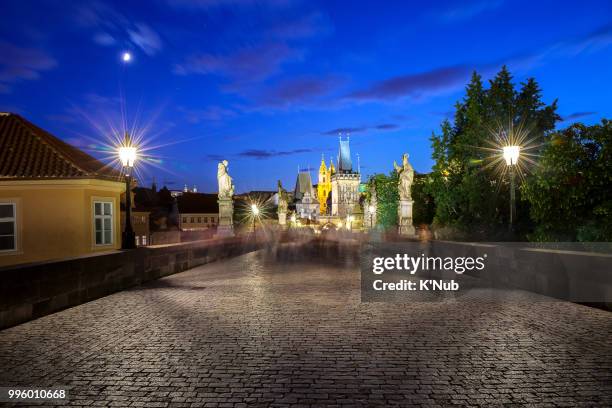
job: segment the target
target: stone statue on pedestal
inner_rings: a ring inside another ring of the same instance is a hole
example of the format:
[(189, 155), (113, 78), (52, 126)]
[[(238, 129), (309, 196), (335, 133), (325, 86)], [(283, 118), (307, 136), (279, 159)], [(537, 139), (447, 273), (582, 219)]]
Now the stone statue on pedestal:
[(218, 170), (217, 174), (219, 190), (218, 188), (218, 195), (219, 199), (223, 198), (232, 197), (234, 192), (234, 187), (232, 179), (228, 173), (228, 160), (224, 160), (218, 164)]
[(219, 189), (218, 193), (219, 219), (216, 237), (229, 237), (234, 236), (233, 227), (233, 201), (234, 187), (232, 179), (228, 172), (228, 160), (224, 160), (218, 164), (218, 169), (217, 176)]
[(413, 202), (411, 193), (411, 189), (414, 179), (414, 170), (408, 160), (409, 155), (405, 153), (402, 160), (402, 166), (398, 166), (394, 160), (394, 168), (399, 175), (398, 188), (399, 196), (398, 211), (399, 233), (402, 235), (415, 235), (415, 230), (412, 217)]
[(411, 165), (408, 160), (409, 155), (405, 153), (402, 160), (402, 166), (398, 166), (394, 160), (394, 167), (396, 171), (399, 175), (398, 190), (399, 190), (400, 200), (412, 200), (411, 193), (411, 187), (413, 183), (414, 177), (414, 171)]
[(288, 204), (287, 193), (283, 188), (280, 179), (278, 182), (278, 205), (277, 214), (278, 212), (279, 225), (284, 227), (286, 224), (286, 217), (288, 208)]

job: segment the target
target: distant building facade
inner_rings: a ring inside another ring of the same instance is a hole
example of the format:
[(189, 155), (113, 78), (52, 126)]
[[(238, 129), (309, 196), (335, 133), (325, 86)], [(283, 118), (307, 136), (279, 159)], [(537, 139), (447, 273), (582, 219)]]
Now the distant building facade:
[(332, 203), (331, 216), (338, 217), (346, 217), (355, 213), (358, 209), (360, 196), (359, 187), (361, 180), (360, 172), (353, 169), (349, 141), (348, 137), (347, 140), (340, 140), (338, 159), (338, 169), (331, 177), (331, 191)]
[(68, 144), (19, 116), (11, 113), (0, 113), (0, 266), (65, 258), (118, 249), (121, 245), (120, 202), (126, 188), (121, 173), (110, 168), (86, 153)]
[(323, 215), (329, 214), (331, 208), (328, 208), (327, 204), (332, 190), (331, 178), (335, 173), (335, 168), (332, 160), (330, 158), (330, 165), (327, 167), (323, 156), (319, 170), (317, 190), (317, 198), (319, 202), (320, 214)]
[(295, 212), (297, 217), (300, 218), (312, 220), (317, 220), (320, 212), (320, 207), (316, 191), (313, 187), (310, 172), (302, 171), (298, 173), (294, 193)]
[[(137, 208), (133, 208), (131, 214), (132, 227), (134, 231), (136, 244), (138, 246), (146, 246), (150, 245), (151, 241), (150, 222), (150, 211), (141, 210)], [(125, 226), (125, 213), (126, 212), (122, 211), (121, 216), (121, 229), (124, 230)]]
[(186, 192), (176, 198), (177, 200), (179, 227), (181, 231), (201, 231), (211, 229), (216, 229), (219, 219), (217, 198), (217, 194), (209, 194)]

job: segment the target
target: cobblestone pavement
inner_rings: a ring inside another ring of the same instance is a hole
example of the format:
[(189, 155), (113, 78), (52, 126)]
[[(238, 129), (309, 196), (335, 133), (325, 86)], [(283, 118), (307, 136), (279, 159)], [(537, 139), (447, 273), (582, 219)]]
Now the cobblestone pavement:
[(279, 406), (384, 406), (399, 405), (446, 406), (451, 405), (612, 406), (612, 313), (566, 302), (544, 301), (538, 296), (519, 291), (436, 303), (360, 303), (358, 267), (298, 262), (268, 264), (258, 252), (227, 261), (210, 264), (73, 308), (0, 332), (0, 386), (44, 386), (65, 385), (71, 387), (68, 404), (88, 406), (203, 407)]

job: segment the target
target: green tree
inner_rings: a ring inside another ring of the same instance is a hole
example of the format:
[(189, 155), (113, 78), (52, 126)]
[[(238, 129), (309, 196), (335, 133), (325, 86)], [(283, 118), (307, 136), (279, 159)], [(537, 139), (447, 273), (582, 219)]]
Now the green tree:
[(522, 186), (523, 198), (529, 203), (531, 216), (537, 226), (529, 238), (538, 241), (612, 241), (612, 122), (604, 119), (601, 124), (590, 126), (575, 124), (552, 135), (551, 141), (543, 150), (538, 167)]
[[(496, 134), (503, 126), (525, 124), (531, 131), (530, 137), (538, 141), (545, 141), (559, 117), (556, 113), (556, 101), (547, 106), (542, 100), (541, 91), (536, 81), (532, 77), (521, 84), (520, 89), (516, 90), (510, 73), (505, 65), (489, 83), (489, 88), (485, 90), (481, 75), (474, 72), (466, 88), (465, 97), (455, 105), (454, 123), (444, 120), (441, 126), (441, 133), (432, 135), (431, 139), (434, 163), (433, 170), (425, 187), (426, 192), (433, 197), (435, 204), (434, 224), (440, 226), (450, 226), (467, 233), (481, 230), (491, 238), (494, 231), (505, 231), (508, 220), (508, 182), (500, 179), (494, 168), (486, 165), (491, 154), (489, 149)], [(521, 207), (517, 218), (528, 219), (528, 210)]]
[(399, 199), (398, 184), (399, 179), (398, 174), (393, 170), (388, 176), (383, 174), (378, 174), (371, 176), (368, 182), (369, 185), (374, 187), (376, 191), (377, 201), (377, 212), (376, 210), (377, 225), (381, 226), (386, 229), (396, 226), (398, 222), (398, 203)]

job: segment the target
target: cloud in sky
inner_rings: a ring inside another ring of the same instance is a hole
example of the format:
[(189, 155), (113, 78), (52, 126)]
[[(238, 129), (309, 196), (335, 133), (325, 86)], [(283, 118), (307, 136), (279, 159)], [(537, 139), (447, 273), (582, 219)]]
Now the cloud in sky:
[(274, 7), (285, 7), (296, 2), (295, 0), (167, 0), (168, 4), (175, 7), (193, 9), (210, 9), (222, 7), (251, 7), (255, 6)]
[(445, 67), (419, 73), (403, 75), (394, 77), (373, 83), (368, 87), (350, 93), (347, 98), (351, 100), (374, 101), (392, 100), (408, 96), (419, 97), (425, 95), (443, 93), (453, 90), (464, 85), (469, 77), (472, 70), (465, 66), (452, 66), (450, 67)]
[(133, 29), (128, 29), (127, 31), (131, 42), (141, 48), (149, 56), (155, 55), (162, 47), (162, 42), (160, 36), (147, 25), (143, 23), (136, 23)]
[(252, 149), (248, 149), (241, 152), (238, 155), (242, 157), (254, 158), (259, 160), (282, 156), (286, 156), (304, 153), (310, 153), (314, 151), (311, 149), (300, 148), (302, 149), (296, 149), (285, 151), (270, 150)]
[(214, 74), (227, 77), (238, 83), (259, 81), (267, 78), (278, 72), (281, 65), (287, 62), (302, 58), (302, 53), (282, 43), (267, 43), (240, 49), (232, 53), (226, 54), (217, 54), (203, 53), (192, 56), (182, 63), (175, 65), (174, 72), (179, 75), (198, 74)]
[(268, 28), (265, 33), (271, 36), (285, 40), (294, 40), (310, 38), (330, 34), (333, 30), (333, 26), (328, 16), (320, 12), (316, 11), (304, 15), (300, 15), (294, 19), (289, 19), (283, 18), (279, 19)]
[(612, 24), (601, 27), (585, 35), (562, 41), (557, 42), (549, 46), (533, 52), (525, 53), (509, 58), (504, 63), (514, 70), (529, 70), (537, 66), (548, 63), (556, 59), (576, 57), (581, 54), (586, 54), (596, 52), (606, 48), (612, 45)]
[(584, 36), (557, 43), (534, 52), (521, 54), (498, 61), (485, 64), (467, 64), (438, 68), (424, 72), (397, 76), (375, 82), (368, 87), (356, 90), (347, 95), (344, 99), (356, 101), (390, 101), (408, 97), (415, 98), (455, 91), (463, 88), (468, 81), (472, 71), (476, 70), (485, 75), (492, 74), (505, 64), (515, 71), (527, 71), (540, 64), (549, 62), (555, 59), (573, 57), (582, 53), (596, 52), (612, 45), (612, 25), (608, 25)]
[(103, 46), (110, 46), (115, 44), (116, 40), (113, 36), (108, 33), (104, 32), (99, 32), (94, 35), (93, 40), (96, 44)]
[(26, 80), (34, 80), (40, 78), (40, 73), (54, 68), (58, 65), (56, 60), (45, 52), (41, 50), (16, 46), (5, 41), (0, 40), (0, 54), (2, 57), (0, 60), (0, 93), (9, 93), (12, 89), (12, 85), (19, 81)]
[(328, 135), (337, 136), (340, 134), (348, 134), (361, 133), (365, 132), (369, 130), (373, 130), (390, 131), (399, 129), (400, 125), (393, 123), (384, 123), (376, 125), (370, 126), (346, 127), (342, 127), (333, 129), (326, 131), (320, 133), (323, 135)]
[(286, 150), (262, 149), (246, 149), (236, 154), (228, 154), (224, 155), (216, 154), (209, 154), (205, 156), (206, 160), (213, 161), (217, 161), (228, 160), (234, 158), (249, 158), (259, 160), (263, 160), (300, 154), (316, 152), (317, 150), (306, 148), (296, 148), (298, 149)]
[(590, 116), (597, 114), (597, 112), (591, 111), (585, 111), (583, 112), (576, 112), (566, 115), (562, 116), (562, 121), (576, 120), (577, 119)]
[(95, 43), (102, 46), (111, 46), (116, 44), (122, 40), (131, 44), (136, 47), (140, 48), (145, 54), (152, 56), (158, 53), (163, 47), (163, 43), (159, 34), (148, 25), (142, 22), (133, 23), (121, 13), (104, 3), (96, 1), (89, 3), (85, 3), (77, 7), (74, 19), (78, 25), (89, 29), (94, 28), (98, 30), (92, 38)]
[(467, 20), (479, 15), (499, 8), (504, 2), (503, 0), (476, 0), (474, 1), (462, 1), (457, 5), (455, 7), (449, 8), (441, 12), (436, 14), (439, 19), (446, 22), (454, 22)]
[(187, 121), (191, 123), (199, 123), (203, 121), (221, 121), (225, 119), (235, 117), (237, 114), (236, 110), (215, 105), (214, 106), (210, 106), (200, 110), (191, 110), (180, 107), (178, 111), (182, 111), (185, 115)]
[(304, 106), (314, 102), (334, 92), (345, 82), (343, 77), (335, 76), (320, 77), (310, 76), (303, 76), (294, 78), (282, 80), (273, 85), (260, 90), (256, 98), (256, 103), (261, 106), (282, 107), (290, 107), (295, 105)]

